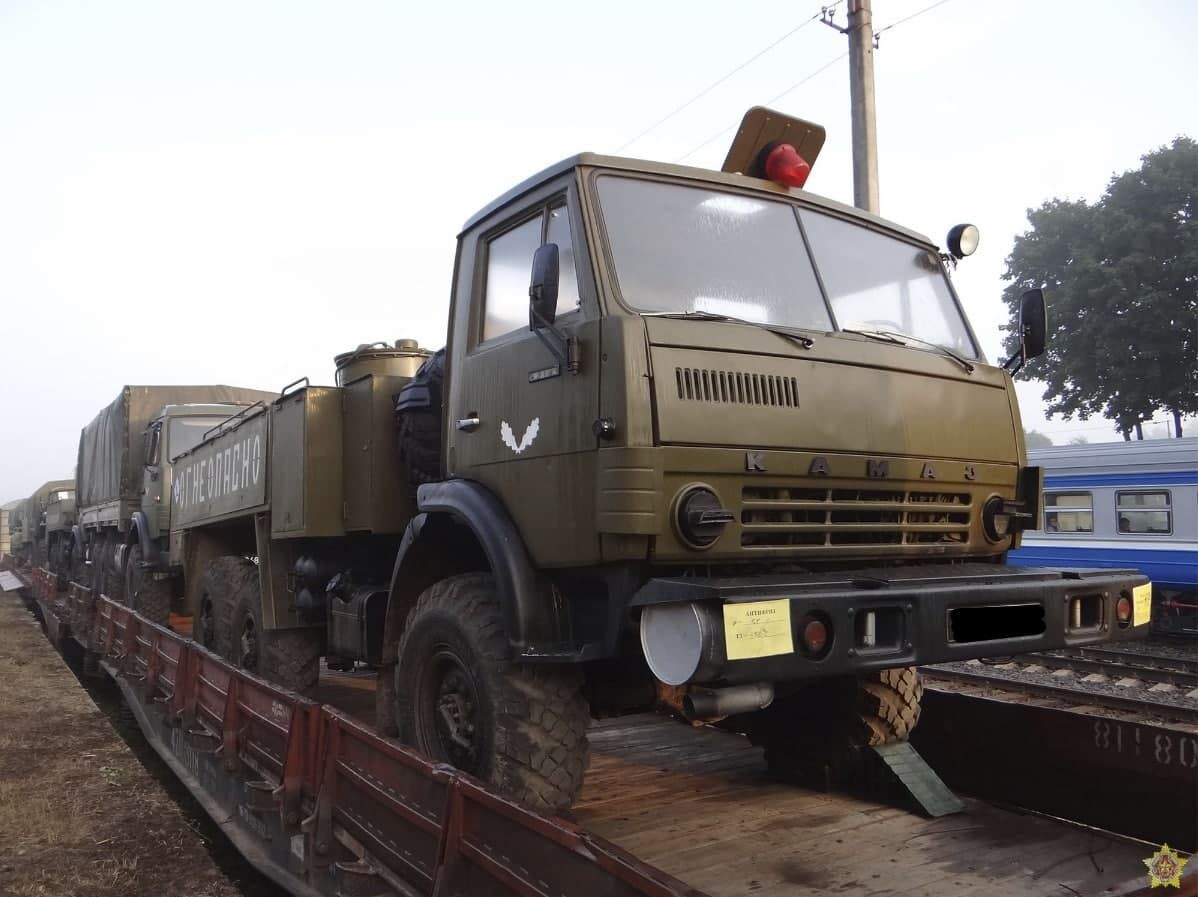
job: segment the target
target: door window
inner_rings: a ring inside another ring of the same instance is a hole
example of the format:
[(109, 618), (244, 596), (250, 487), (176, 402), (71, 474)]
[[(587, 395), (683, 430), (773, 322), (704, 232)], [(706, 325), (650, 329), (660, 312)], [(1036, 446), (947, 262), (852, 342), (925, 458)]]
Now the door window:
[(559, 288), (557, 310), (559, 316), (578, 309), (580, 304), (568, 212), (565, 206), (559, 206), (550, 210), (549, 214), (546, 243), (556, 243), (559, 248)]
[(485, 342), (529, 326), (529, 289), (533, 254), (543, 243), (552, 242), (559, 246), (559, 273), (558, 316), (563, 315), (579, 308), (580, 303), (567, 208), (563, 204), (541, 211), (538, 215), (504, 232), (488, 241), (482, 341)]
[(159, 462), (161, 431), (161, 422), (154, 424), (151, 429), (147, 432), (144, 454), (146, 466), (156, 466)]

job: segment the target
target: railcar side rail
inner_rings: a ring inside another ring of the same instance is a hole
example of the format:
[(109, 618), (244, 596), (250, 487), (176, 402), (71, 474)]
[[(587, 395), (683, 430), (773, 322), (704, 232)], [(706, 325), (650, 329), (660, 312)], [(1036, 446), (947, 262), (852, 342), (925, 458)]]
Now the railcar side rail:
[(393, 897), (466, 895), (652, 897), (702, 897), (701, 893), (569, 822), (531, 812), (448, 765), (434, 763), (339, 712), (241, 671), (197, 644), (76, 583), (60, 593), (58, 577), (40, 568), (33, 573), (33, 589), (51, 639), (61, 651), (67, 638), (76, 641), (114, 677), (147, 739), (251, 862), (294, 894)]

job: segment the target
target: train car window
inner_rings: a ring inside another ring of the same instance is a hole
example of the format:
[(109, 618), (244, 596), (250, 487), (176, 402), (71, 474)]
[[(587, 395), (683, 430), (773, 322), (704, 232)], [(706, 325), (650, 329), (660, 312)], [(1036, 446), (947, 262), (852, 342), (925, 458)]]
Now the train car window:
[(1045, 493), (1044, 532), (1093, 533), (1093, 500), (1090, 492), (1071, 492), (1069, 493)]
[(1172, 532), (1171, 519), (1171, 493), (1167, 490), (1137, 492), (1116, 492), (1117, 529), (1120, 534), (1154, 534), (1167, 535)]

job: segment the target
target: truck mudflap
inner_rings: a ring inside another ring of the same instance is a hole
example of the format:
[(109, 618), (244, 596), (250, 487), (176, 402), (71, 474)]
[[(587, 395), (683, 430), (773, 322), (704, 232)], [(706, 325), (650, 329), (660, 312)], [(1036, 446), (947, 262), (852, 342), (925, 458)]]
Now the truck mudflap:
[(790, 575), (728, 578), (679, 577), (650, 579), (635, 595), (631, 605), (641, 607), (641, 642), (653, 673), (669, 684), (781, 682), (870, 670), (1009, 655), (1144, 637), (1150, 624), (1151, 587), (1148, 578), (1134, 570), (1080, 570), (1017, 568), (984, 562), (883, 568)]
[(100, 658), (100, 665), (114, 678), (147, 739), (239, 849), (259, 869), (296, 895), (545, 895), (611, 895), (617, 897), (701, 897), (698, 892), (600, 838), (563, 820), (534, 813), (450, 766), (435, 763), (340, 712), (247, 674), (195, 643), (73, 583), (64, 599), (55, 575), (38, 570), (33, 590), (43, 613), (56, 617), (55, 632), (61, 639), (66, 633)]

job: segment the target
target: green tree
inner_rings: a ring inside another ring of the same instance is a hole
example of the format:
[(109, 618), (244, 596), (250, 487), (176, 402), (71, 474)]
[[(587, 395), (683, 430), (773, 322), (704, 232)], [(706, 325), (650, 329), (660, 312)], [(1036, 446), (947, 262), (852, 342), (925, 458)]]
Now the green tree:
[(1025, 444), (1027, 449), (1039, 449), (1051, 447), (1054, 445), (1050, 437), (1036, 430), (1025, 430)]
[(1022, 292), (1033, 287), (1044, 287), (1049, 311), (1049, 342), (1045, 354), (1024, 366), (1017, 376), (1044, 382), (1048, 414), (1084, 420), (1095, 414), (1113, 420), (1126, 439), (1159, 410), (1173, 414), (1176, 434), (1181, 435), (1181, 417), (1198, 412), (1198, 199), (1198, 142), (1180, 136), (1171, 143), (1142, 157), (1142, 167), (1112, 178), (1098, 202), (1051, 200), (1027, 214), (1031, 229), (1016, 238), (1003, 279), (1011, 282), (1002, 295), (1012, 314), (1006, 341), (1007, 352), (1015, 352), (1014, 322)]

